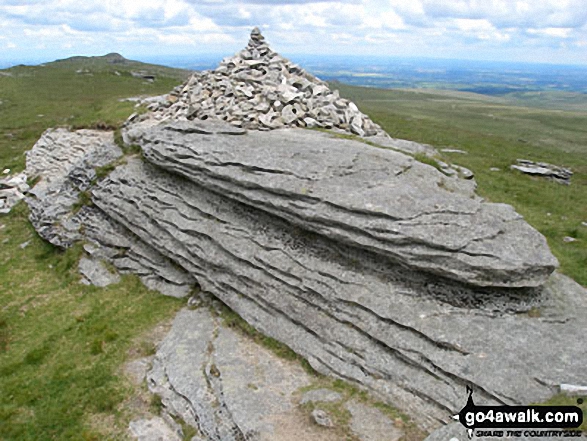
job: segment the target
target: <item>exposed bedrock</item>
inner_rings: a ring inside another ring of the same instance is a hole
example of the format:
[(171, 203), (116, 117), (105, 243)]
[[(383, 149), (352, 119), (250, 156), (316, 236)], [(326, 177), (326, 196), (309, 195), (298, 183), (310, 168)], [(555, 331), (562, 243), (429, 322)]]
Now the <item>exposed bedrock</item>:
[[(398, 265), (373, 245), (362, 249), (330, 239), (337, 237), (354, 237), (343, 228), (360, 217), (351, 210), (333, 205), (332, 215), (348, 220), (336, 235), (328, 232), (328, 223), (316, 234), (294, 227), (283, 218), (223, 196), (180, 176), (176, 176), (136, 159), (115, 169), (93, 192), (93, 201), (102, 211), (195, 277), (204, 290), (215, 295), (260, 331), (284, 343), (306, 358), (317, 371), (360, 383), (391, 404), (401, 408), (427, 428), (436, 427), (462, 408), (465, 385), (473, 384), (479, 404), (526, 404), (544, 400), (556, 393), (560, 384), (587, 384), (586, 356), (581, 330), (587, 329), (587, 292), (569, 279), (555, 273), (543, 288), (514, 289), (474, 287), (423, 273), (418, 266)], [(224, 140), (207, 137), (220, 144), (218, 153), (187, 154), (181, 161), (190, 162), (193, 170), (207, 170), (198, 161), (205, 157), (211, 169), (216, 160), (226, 163), (219, 170), (236, 170), (234, 175), (253, 182), (241, 191), (268, 189), (270, 181), (287, 193), (295, 176), (273, 173), (268, 181), (265, 174), (244, 173), (241, 161), (230, 167), (222, 156)], [(495, 205), (496, 217), (501, 215), (506, 237), (510, 226), (521, 233), (535, 234), (502, 205)], [(294, 174), (301, 176), (337, 176), (320, 168), (313, 155)], [(378, 177), (382, 167), (390, 167), (386, 153), (378, 152), (369, 175), (377, 187), (385, 184)], [(456, 207), (470, 200), (471, 216), (481, 216), (483, 204), (468, 198), (461, 199), (454, 194)], [(266, 150), (264, 156), (258, 155), (259, 167), (275, 168), (273, 153)], [(239, 155), (239, 144), (254, 149), (254, 137), (240, 136), (233, 155)], [(413, 173), (416, 188), (421, 167), (405, 158), (403, 163)], [(333, 168), (342, 169), (345, 162), (335, 149), (330, 156)], [(355, 158), (353, 143), (343, 143), (346, 157)], [(297, 197), (298, 211), (313, 210), (306, 201)], [(313, 191), (323, 198), (334, 196), (316, 184)], [(347, 186), (350, 201), (357, 200), (360, 190)], [(211, 189), (222, 180), (202, 174)], [(403, 205), (406, 210), (422, 202), (415, 197)], [(280, 213), (287, 212), (288, 206), (275, 198)], [(155, 148), (146, 148), (147, 156), (155, 161)], [(274, 146), (274, 151), (289, 153), (284, 147)], [(319, 137), (321, 147), (329, 142), (326, 137)], [(299, 145), (302, 158), (309, 148)], [(185, 175), (182, 167), (174, 164), (172, 168)], [(351, 165), (350, 172), (359, 173), (360, 167)], [(227, 195), (237, 186), (226, 185)], [(288, 162), (284, 157), (280, 164), (285, 170)], [(163, 138), (158, 145), (167, 148)], [(368, 198), (377, 201), (377, 193)]]
[(67, 248), (79, 241), (83, 241), (85, 250), (93, 258), (82, 260), (80, 267), (85, 282), (104, 286), (118, 280), (114, 274), (110, 277), (91, 277), (98, 271), (107, 276), (108, 272), (100, 265), (100, 259), (109, 262), (123, 274), (137, 274), (146, 286), (169, 296), (182, 297), (190, 292), (196, 281), (183, 270), (175, 266), (155, 249), (139, 239), (124, 227), (107, 216), (96, 207), (85, 206), (79, 207), (81, 194), (89, 190), (97, 179), (96, 168), (110, 164), (122, 156), (122, 150), (114, 143), (113, 132), (89, 130), (70, 131), (66, 129), (48, 129), (27, 154), (27, 175), (39, 181), (28, 193), (26, 201), (30, 209), (30, 220), (41, 237), (58, 247)]
[(484, 202), (473, 194), (470, 181), (446, 176), (434, 168), (396, 151), (376, 148), (358, 141), (335, 138), (328, 134), (298, 129), (286, 129), (268, 132), (240, 131), (221, 121), (212, 123), (173, 122), (152, 126), (133, 126), (126, 135), (141, 145), (148, 161), (218, 193), (280, 217), (297, 226), (330, 238), (367, 249), (410, 267), (477, 286), (526, 287), (542, 285), (558, 264), (542, 235), (530, 226), (509, 205)]

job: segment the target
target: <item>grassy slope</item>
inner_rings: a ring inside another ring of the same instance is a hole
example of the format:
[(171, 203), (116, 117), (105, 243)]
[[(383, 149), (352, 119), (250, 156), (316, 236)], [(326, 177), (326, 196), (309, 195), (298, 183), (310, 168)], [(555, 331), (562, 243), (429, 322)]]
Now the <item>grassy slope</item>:
[[(128, 423), (124, 404), (132, 389), (120, 373), (120, 367), (130, 350), (136, 351), (137, 337), (161, 321), (171, 318), (184, 303), (147, 290), (135, 277), (127, 277), (118, 285), (103, 289), (80, 285), (77, 273), (78, 250), (59, 251), (39, 238), (28, 221), (26, 205), (22, 202), (8, 215), (0, 218), (0, 440), (91, 440), (106, 439), (122, 432)], [(103, 59), (82, 59), (49, 64), (44, 67), (20, 67), (4, 70), (13, 76), (0, 76), (0, 164), (0, 168), (23, 169), (24, 151), (30, 149), (44, 130), (57, 125), (90, 125), (99, 121), (118, 126), (133, 110), (133, 103), (119, 102), (119, 98), (143, 94), (163, 94), (181, 82), (186, 72), (134, 63), (112, 65)], [(130, 76), (130, 70), (156, 70), (157, 78), (152, 84)], [(92, 70), (93, 75), (75, 74), (81, 68)], [(23, 249), (19, 245), (28, 241), (29, 245)]]
[[(19, 66), (0, 71), (0, 157), (0, 167), (18, 170), (23, 169), (25, 160), (23, 152), (30, 149), (45, 129), (57, 126), (84, 126), (100, 121), (106, 124), (116, 124), (125, 119), (133, 110), (134, 103), (129, 102), (121, 103), (117, 99), (139, 95), (156, 95), (168, 92), (188, 75), (186, 71), (128, 61), (124, 63), (111, 64), (103, 56), (72, 61), (67, 60), (50, 63), (43, 66)], [(141, 70), (156, 74), (155, 82), (149, 83), (142, 79), (133, 77), (130, 72)], [(80, 74), (75, 71), (86, 69), (91, 73)]]
[[(512, 205), (535, 227), (545, 235), (553, 252), (561, 262), (561, 270), (587, 287), (587, 228), (581, 224), (587, 221), (587, 112), (552, 110), (507, 105), (497, 99), (468, 93), (403, 90), (380, 90), (337, 85), (342, 95), (354, 101), (392, 136), (431, 144), (439, 148), (449, 147), (464, 150), (470, 154), (442, 154), (447, 159), (474, 171), (481, 195), (494, 202), (504, 202)], [(569, 167), (575, 172), (570, 187), (537, 178), (533, 178), (508, 169), (518, 158), (547, 162)], [(580, 240), (572, 244), (562, 241), (566, 235)], [(495, 166), (501, 171), (490, 171)]]

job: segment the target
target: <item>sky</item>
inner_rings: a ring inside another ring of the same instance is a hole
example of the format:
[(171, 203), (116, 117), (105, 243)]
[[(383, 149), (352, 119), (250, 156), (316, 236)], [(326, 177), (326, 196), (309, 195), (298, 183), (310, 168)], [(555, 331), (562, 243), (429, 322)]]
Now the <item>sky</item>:
[(246, 46), (251, 28), (258, 26), (273, 49), (285, 56), (293, 54), (368, 55), (528, 62), (587, 65), (587, 4), (585, 0), (285, 0), (47, 0), (0, 0), (0, 63), (49, 61), (75, 55), (101, 55), (115, 51), (129, 58), (141, 60), (159, 56), (183, 56), (196, 59), (205, 54), (231, 55)]

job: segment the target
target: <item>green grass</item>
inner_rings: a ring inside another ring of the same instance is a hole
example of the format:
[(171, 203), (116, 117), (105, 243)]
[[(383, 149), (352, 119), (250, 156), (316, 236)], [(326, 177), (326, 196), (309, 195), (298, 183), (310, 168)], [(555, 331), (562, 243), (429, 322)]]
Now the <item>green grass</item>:
[[(105, 57), (95, 57), (49, 63), (44, 66), (19, 66), (1, 71), (11, 76), (0, 75), (0, 167), (18, 170), (24, 169), (24, 152), (32, 147), (44, 130), (51, 127), (62, 126), (82, 127), (99, 126), (105, 128), (118, 126), (135, 110), (133, 102), (120, 102), (119, 99), (138, 95), (156, 95), (166, 93), (181, 82), (188, 75), (186, 71), (134, 62), (128, 62), (121, 64), (111, 64)], [(142, 79), (133, 77), (131, 71), (145, 70), (156, 75), (155, 82), (149, 83)], [(75, 73), (80, 69), (89, 69), (93, 75)]]
[[(0, 217), (0, 440), (85, 440), (118, 439), (125, 433), (129, 416), (124, 404), (134, 393), (131, 385), (120, 374), (120, 369), (130, 350), (143, 352), (143, 348), (135, 348), (137, 337), (162, 321), (170, 319), (184, 302), (147, 290), (136, 277), (123, 277), (122, 283), (103, 289), (81, 285), (76, 266), (83, 249), (79, 245), (63, 252), (40, 239), (29, 223), (26, 204), (21, 203), (9, 214)], [(104, 58), (83, 59), (49, 63), (44, 67), (18, 67), (4, 70), (12, 76), (0, 76), (0, 168), (24, 169), (24, 152), (32, 147), (45, 129), (56, 126), (87, 127), (102, 129), (115, 129), (135, 110), (133, 102), (119, 102), (120, 98), (144, 94), (152, 95), (165, 93), (181, 82), (186, 72), (136, 63), (111, 64)], [(152, 84), (131, 76), (130, 70), (146, 70), (156, 72), (157, 78)], [(83, 192), (77, 205), (81, 206), (90, 203), (89, 195)], [(93, 75), (80, 75), (75, 72), (81, 68), (89, 69)], [(105, 176), (111, 168), (97, 169), (98, 178)], [(30, 241), (24, 250), (18, 245)]]
[[(114, 415), (122, 428), (126, 426), (122, 404), (131, 392), (130, 387), (119, 376), (119, 370), (136, 337), (156, 324), (173, 316), (183, 302), (147, 290), (136, 277), (124, 277), (120, 284), (103, 289), (80, 285), (76, 267), (82, 247), (75, 247), (65, 252), (60, 251), (39, 238), (27, 220), (27, 207), (21, 202), (9, 216), (1, 217), (0, 242), (0, 302), (0, 436), (3, 440), (102, 439), (105, 435), (90, 424), (92, 418), (104, 414)], [(29, 240), (30, 245), (22, 250), (18, 245)]]
[[(467, 93), (425, 90), (381, 90), (348, 86), (337, 84), (342, 96), (355, 101), (362, 111), (367, 114), (393, 137), (412, 140), (433, 145), (437, 148), (454, 148), (467, 151), (468, 155), (444, 153), (443, 159), (471, 169), (478, 184), (478, 193), (490, 201), (509, 203), (546, 237), (551, 248), (561, 265), (560, 270), (587, 287), (587, 228), (581, 224), (587, 221), (587, 112), (555, 110), (544, 108), (512, 106), (497, 98)], [(533, 178), (508, 168), (519, 158), (551, 163), (572, 168), (574, 174), (569, 187), (538, 178)], [(577, 242), (566, 243), (562, 240), (566, 236), (576, 237)], [(490, 171), (493, 166), (501, 171)]]

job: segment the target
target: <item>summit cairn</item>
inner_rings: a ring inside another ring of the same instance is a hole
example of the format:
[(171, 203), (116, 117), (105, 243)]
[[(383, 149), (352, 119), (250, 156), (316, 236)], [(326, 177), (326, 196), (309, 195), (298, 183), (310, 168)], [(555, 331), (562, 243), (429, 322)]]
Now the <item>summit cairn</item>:
[(172, 91), (166, 103), (152, 107), (155, 120), (187, 120), (216, 118), (245, 129), (267, 130), (285, 127), (309, 127), (336, 128), (362, 136), (383, 135), (383, 130), (358, 109), (351, 101), (340, 97), (337, 90), (331, 91), (328, 85), (270, 49), (259, 29), (253, 28), (247, 47), (232, 57), (225, 58), (215, 70), (196, 73), (184, 84)]

